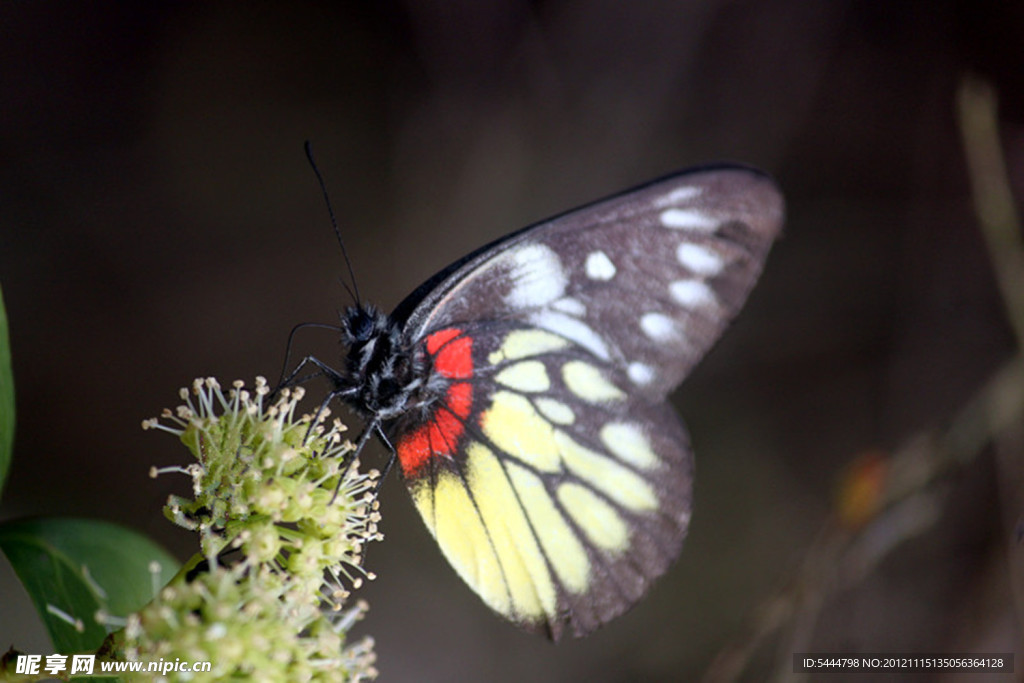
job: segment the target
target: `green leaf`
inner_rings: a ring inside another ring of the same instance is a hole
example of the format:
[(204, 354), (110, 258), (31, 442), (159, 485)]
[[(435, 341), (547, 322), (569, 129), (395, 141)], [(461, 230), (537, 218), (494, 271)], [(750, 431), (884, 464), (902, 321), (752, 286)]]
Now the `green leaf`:
[(3, 302), (2, 289), (0, 289), (0, 493), (1, 495), (12, 458), (15, 423), (15, 404), (13, 375), (12, 371), (7, 318)]
[[(69, 518), (35, 518), (10, 521), (0, 524), (0, 549), (5, 553), (33, 601), (47, 628), (57, 652), (66, 654), (96, 650), (107, 635), (107, 629), (95, 620), (96, 611), (101, 609), (112, 615), (122, 617), (141, 608), (177, 572), (178, 562), (155, 543), (133, 531), (108, 522)], [(55, 608), (80, 622), (80, 630), (53, 612)], [(153, 577), (149, 568), (154, 561), (160, 566), (159, 576)]]

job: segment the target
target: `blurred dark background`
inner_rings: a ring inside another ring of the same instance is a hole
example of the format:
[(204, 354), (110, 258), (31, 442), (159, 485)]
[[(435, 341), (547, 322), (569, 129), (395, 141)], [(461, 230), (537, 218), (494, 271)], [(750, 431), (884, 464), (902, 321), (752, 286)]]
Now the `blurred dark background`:
[[(595, 681), (690, 680), (699, 677), (722, 647), (750, 627), (766, 597), (790, 579), (832, 513), (835, 482), (846, 464), (868, 450), (892, 451), (923, 430), (941, 429), (1015, 348), (975, 216), (954, 107), (958, 83), (967, 71), (980, 74), (998, 87), (1011, 180), (1024, 191), (1024, 3), (988, 2), (787, 1), (293, 3), (266, 4), (9, 2), (0, 7), (0, 278), (10, 320), (19, 409), (15, 460), (0, 512), (4, 518), (44, 514), (91, 516), (121, 522), (158, 539), (184, 560), (194, 551), (194, 537), (165, 521), (160, 511), (168, 493), (188, 490), (185, 477), (147, 478), (149, 467), (187, 462), (187, 453), (168, 436), (140, 430), (140, 421), (177, 402), (177, 388), (204, 374), (229, 380), (278, 375), (290, 327), (301, 321), (333, 322), (346, 303), (343, 264), (301, 144), (313, 140), (364, 296), (388, 309), (432, 273), (471, 249), (515, 228), (678, 168), (716, 160), (743, 161), (773, 173), (788, 197), (788, 226), (742, 316), (675, 396), (698, 452), (694, 525), (680, 561), (636, 609), (588, 639), (555, 645), (519, 632), (491, 614), (448, 568), (394, 477), (382, 494), (385, 542), (370, 548), (368, 565), (380, 578), (359, 592), (372, 606), (360, 630), (375, 637), (383, 681)], [(862, 581), (826, 601), (810, 640), (811, 650), (942, 652), (1019, 651), (1019, 626), (1011, 608), (1005, 549), (1012, 532), (1003, 518), (995, 460), (987, 451), (945, 480), (938, 523), (894, 550)], [(0, 560), (0, 646), (50, 653), (22, 590)], [(762, 680), (788, 651), (785, 639), (764, 645), (752, 663), (751, 680)], [(301, 351), (337, 358), (330, 333), (301, 336)]]

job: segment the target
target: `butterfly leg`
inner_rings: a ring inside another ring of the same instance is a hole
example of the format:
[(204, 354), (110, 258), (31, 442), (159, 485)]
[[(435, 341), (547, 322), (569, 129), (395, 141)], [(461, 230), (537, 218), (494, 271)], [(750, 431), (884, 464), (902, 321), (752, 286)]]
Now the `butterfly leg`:
[[(384, 432), (378, 420), (367, 426), (359, 438), (355, 449), (346, 455), (340, 471), (344, 472), (361, 450), (372, 434), (376, 433), (389, 452), (389, 456), (377, 481), (371, 491), (371, 496), (367, 502), (371, 510), (375, 508), (375, 504), (383, 484), (397, 459), (397, 452)], [(359, 559), (359, 565), (364, 566), (366, 559), (367, 551), (365, 547)], [(338, 488), (336, 488), (334, 496), (338, 496)], [(333, 504), (334, 498), (330, 500)], [(339, 487), (341, 480), (339, 477)]]
[(389, 457), (377, 482), (372, 491), (373, 496), (372, 500), (376, 501), (382, 486), (394, 464), (397, 458), (397, 452), (379, 424), (376, 424), (375, 430), (379, 438), (389, 452)]
[[(284, 388), (303, 384), (311, 379), (320, 376), (325, 376), (337, 386), (342, 383), (343, 379), (341, 374), (314, 356), (306, 356), (286, 378), (282, 372), (282, 378), (272, 393), (274, 397), (280, 390)], [(317, 367), (317, 371), (297, 379), (298, 375), (307, 364), (311, 364)]]
[[(333, 504), (338, 495), (344, 475), (348, 468), (359, 456), (371, 436), (380, 430), (379, 422), (375, 421), (367, 425), (356, 441), (355, 448), (342, 457), (342, 461), (339, 467), (339, 479), (329, 504)], [(378, 483), (373, 490), (373, 498), (376, 499), (376, 494), (380, 484)], [(329, 396), (327, 402), (333, 397)]]
[[(337, 398), (344, 400), (357, 390), (353, 387), (344, 387), (344, 379), (341, 374), (314, 356), (306, 356), (286, 378), (282, 379), (278, 386), (270, 394), (274, 398), (282, 388), (299, 385), (319, 376), (324, 376), (334, 384), (335, 389), (329, 393), (320, 405), (310, 424), (302, 444), (308, 442), (314, 426), (318, 424), (326, 411), (331, 401)], [(316, 367), (317, 371), (297, 379), (300, 372), (309, 363)]]

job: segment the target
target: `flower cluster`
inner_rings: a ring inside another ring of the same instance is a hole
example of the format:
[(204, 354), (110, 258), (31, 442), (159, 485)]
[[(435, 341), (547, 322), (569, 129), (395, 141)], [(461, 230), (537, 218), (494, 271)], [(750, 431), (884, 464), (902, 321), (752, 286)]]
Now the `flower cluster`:
[(191, 391), (182, 390), (183, 405), (143, 424), (145, 428), (159, 428), (177, 435), (197, 459), (188, 467), (153, 470), (153, 475), (169, 471), (185, 472), (192, 478), (192, 497), (172, 496), (164, 512), (173, 522), (199, 534), (200, 552), (152, 602), (130, 618), (121, 644), (127, 659), (212, 661), (213, 672), (191, 674), (191, 680), (222, 680), (227, 677), (297, 681), (366, 680), (375, 677), (373, 643), (369, 638), (347, 645), (346, 632), (366, 611), (365, 602), (346, 607), (350, 587), (358, 588), (364, 578), (374, 578), (360, 566), (366, 542), (381, 539), (374, 493), (378, 471), (361, 472), (340, 422), (325, 425), (326, 414), (297, 416), (296, 407), (304, 390), (286, 390), (271, 402), (266, 381), (259, 377), (252, 392), (237, 381), (226, 396), (214, 379), (196, 380)]

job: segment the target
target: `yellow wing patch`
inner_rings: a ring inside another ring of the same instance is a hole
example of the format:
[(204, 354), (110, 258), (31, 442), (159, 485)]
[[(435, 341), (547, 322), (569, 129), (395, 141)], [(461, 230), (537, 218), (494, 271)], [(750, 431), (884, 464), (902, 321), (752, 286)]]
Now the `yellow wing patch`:
[[(481, 423), (483, 432), (497, 448), (507, 455), (542, 472), (553, 473), (569, 471), (622, 506), (637, 512), (656, 510), (658, 502), (656, 492), (645, 479), (611, 457), (580, 445), (568, 432), (557, 428), (541, 416), (526, 397), (502, 390), (493, 395), (492, 407), (482, 414)], [(629, 454), (627, 461), (638, 460), (650, 465), (659, 463), (639, 429), (617, 422), (612, 430), (602, 429), (602, 434), (606, 431), (613, 437), (616, 448)]]
[(574, 423), (575, 419), (575, 414), (570, 406), (560, 401), (547, 397), (539, 397), (535, 399), (535, 405), (545, 418), (558, 425), (570, 425)]
[[(542, 553), (510, 481), (495, 454), (480, 443), (472, 443), (468, 450), (467, 480), (479, 513), (488, 532), (490, 543), (501, 562), (506, 588), (511, 598), (513, 614), (528, 618), (555, 614), (556, 591)], [(494, 578), (500, 582), (501, 575)]]
[(562, 459), (568, 470), (617, 503), (628, 509), (639, 512), (647, 512), (657, 509), (658, 499), (653, 487), (643, 478), (610, 457), (583, 447), (565, 432), (557, 431), (555, 437)]
[(481, 416), (480, 424), (484, 433), (496, 447), (511, 456), (543, 472), (557, 472), (560, 468), (560, 458), (558, 445), (555, 441), (552, 424), (539, 415), (527, 398), (508, 391), (495, 392), (492, 398), (492, 407)]
[(488, 355), (488, 360), (491, 364), (495, 365), (507, 360), (517, 360), (528, 357), (541, 355), (567, 348), (570, 344), (565, 338), (539, 329), (522, 329), (509, 333), (500, 347)]
[(550, 381), (544, 364), (536, 360), (525, 360), (513, 364), (500, 371), (495, 377), (496, 382), (511, 389), (529, 393), (543, 392), (550, 389)]
[(580, 360), (572, 360), (562, 365), (562, 375), (566, 385), (573, 394), (590, 403), (621, 400), (625, 398), (625, 394), (614, 384), (604, 377), (600, 369), (596, 366)]
[(566, 483), (559, 486), (557, 493), (558, 499), (593, 544), (606, 550), (618, 553), (627, 551), (629, 543), (629, 528), (626, 522), (614, 508), (586, 487), (575, 483)]
[(622, 422), (609, 422), (602, 427), (599, 433), (600, 439), (608, 450), (622, 460), (641, 469), (650, 470), (661, 464), (659, 457), (654, 453), (646, 436), (636, 425)]
[(511, 614), (511, 603), (509, 592), (504, 583), (502, 568), (483, 521), (477, 512), (463, 481), (453, 473), (445, 472), (440, 475), (432, 488), (424, 479), (411, 489), (414, 502), (445, 555), (456, 571), (481, 597), (493, 609), (504, 614)]
[[(477, 441), (467, 449), (467, 475), (465, 481), (452, 472), (441, 473), (433, 488), (423, 479), (412, 487), (415, 503), (446, 557), (460, 576), (493, 609), (510, 617), (528, 621), (552, 618), (556, 612), (557, 593), (543, 554), (517, 497), (517, 492), (494, 453)], [(543, 516), (543, 503), (536, 509), (534, 513)]]
[(509, 473), (532, 525), (537, 532), (543, 549), (560, 580), (569, 591), (578, 594), (585, 593), (589, 586), (590, 565), (585, 548), (563, 516), (546, 490), (543, 481), (535, 474), (515, 464), (510, 464)]

